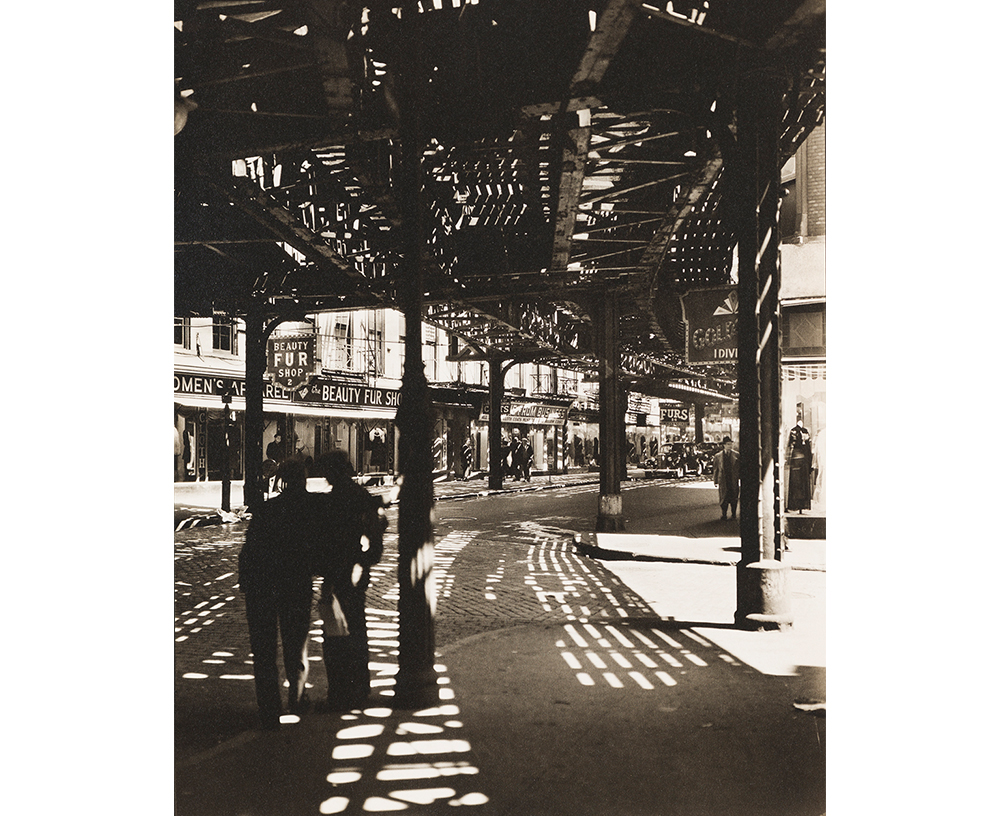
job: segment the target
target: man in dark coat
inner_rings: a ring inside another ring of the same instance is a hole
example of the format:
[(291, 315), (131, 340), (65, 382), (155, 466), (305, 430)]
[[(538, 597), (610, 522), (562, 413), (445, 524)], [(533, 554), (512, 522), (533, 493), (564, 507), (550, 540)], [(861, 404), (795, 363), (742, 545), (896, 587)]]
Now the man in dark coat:
[(320, 614), (324, 622), (323, 654), (328, 684), (327, 700), (330, 708), (340, 710), (363, 706), (370, 693), (370, 680), (365, 595), (369, 584), (371, 567), (380, 560), (383, 552), (383, 536), (387, 523), (381, 500), (353, 481), (354, 471), (346, 452), (335, 450), (320, 457), (315, 466), (316, 473), (326, 479), (332, 487), (329, 493), (314, 495), (319, 503), (317, 537), (316, 573), (324, 577), (320, 597)]
[(716, 453), (713, 459), (713, 479), (719, 490), (719, 500), (722, 512), (721, 517), (724, 521), (727, 517), (727, 508), (731, 506), (733, 519), (737, 518), (737, 507), (739, 495), (739, 454), (733, 450), (733, 444), (730, 436), (724, 436), (723, 441), (723, 450)]
[(310, 556), (302, 530), (303, 520), (308, 518), (310, 495), (306, 490), (306, 473), (304, 463), (289, 460), (280, 467), (278, 475), (284, 484), (282, 493), (254, 510), (239, 557), (239, 584), (244, 595), (253, 661), (255, 686), (261, 725), (266, 730), (278, 729), (281, 712), (280, 680), (277, 663), (279, 629), (286, 680), (289, 685), (288, 702), (291, 713), (300, 713), (305, 703), (305, 688), (308, 672), (308, 635), (310, 627), (313, 586)]
[(267, 445), (266, 452), (266, 457), (279, 464), (284, 460), (284, 448), (281, 431), (276, 431), (272, 442)]

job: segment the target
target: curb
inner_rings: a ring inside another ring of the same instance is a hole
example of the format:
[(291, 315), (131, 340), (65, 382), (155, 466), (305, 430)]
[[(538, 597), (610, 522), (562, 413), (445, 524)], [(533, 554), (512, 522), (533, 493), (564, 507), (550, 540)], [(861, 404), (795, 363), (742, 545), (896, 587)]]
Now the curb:
[[(596, 539), (596, 533), (581, 534), (577, 533), (572, 537), (574, 549), (582, 555), (598, 560), (611, 561), (625, 561), (723, 566), (736, 567), (740, 559), (710, 558), (694, 558), (682, 556), (658, 556), (638, 554), (627, 551), (608, 549), (595, 544), (584, 542), (584, 536)], [(800, 565), (790, 564), (789, 568), (796, 571), (826, 572), (825, 566), (818, 566), (805, 564)]]
[(607, 549), (595, 544), (584, 543), (582, 534), (577, 534), (573, 536), (573, 547), (581, 554), (598, 560), (693, 564), (725, 566), (736, 566), (737, 560), (691, 558), (679, 556), (657, 556), (645, 555), (624, 551)]

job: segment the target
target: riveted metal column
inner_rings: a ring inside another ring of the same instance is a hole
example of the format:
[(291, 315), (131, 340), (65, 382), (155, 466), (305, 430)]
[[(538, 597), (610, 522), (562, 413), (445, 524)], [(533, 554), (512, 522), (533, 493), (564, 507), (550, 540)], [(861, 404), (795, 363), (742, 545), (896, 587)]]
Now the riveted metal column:
[(618, 293), (610, 293), (597, 306), (593, 314), (598, 362), (599, 389), (600, 481), (599, 504), (596, 528), (597, 532), (622, 532), (625, 528), (620, 484), (625, 475), (625, 429), (625, 400), (620, 377), (619, 321), (620, 313)]
[(422, 358), (423, 272), (425, 253), (425, 219), (421, 161), (423, 142), (418, 124), (419, 112), (411, 102), (401, 119), (400, 165), (397, 169), (403, 224), (403, 265), (400, 291), (405, 324), (404, 364), (399, 408), (395, 419), (399, 432), (399, 467), (402, 479), (399, 497), (399, 560), (398, 564), (400, 645), (393, 707), (403, 709), (422, 708), (438, 701), (437, 679), (434, 669), (434, 617), (436, 598), (434, 574), (434, 535), (431, 515), (433, 503), (432, 406)]
[(489, 361), (489, 393), (490, 405), (488, 435), (489, 455), (489, 488), (496, 490), (501, 489), (503, 484), (504, 470), (501, 455), (502, 436), (501, 432), (502, 402), (505, 375), (511, 364), (504, 365), (502, 359), (491, 357)]
[(266, 371), (266, 345), (267, 333), (265, 329), (263, 304), (259, 297), (253, 296), (248, 306), (245, 323), (246, 336), (245, 389), (244, 480), (244, 503), (252, 514), (263, 500), (263, 471), (262, 467), (264, 456), (263, 436), (264, 426), (263, 403), (263, 388)]
[(740, 516), (741, 558), (737, 566), (737, 607), (734, 621), (743, 628), (783, 628), (792, 624), (787, 565), (781, 564), (780, 493), (777, 465), (780, 392), (779, 306), (778, 209), (780, 178), (778, 140), (783, 82), (774, 78), (756, 74), (745, 82), (737, 115), (738, 141), (737, 145), (740, 204), (739, 259), (738, 371), (740, 432)]
[(704, 443), (704, 428), (705, 406), (703, 403), (694, 403), (695, 442), (699, 444)]

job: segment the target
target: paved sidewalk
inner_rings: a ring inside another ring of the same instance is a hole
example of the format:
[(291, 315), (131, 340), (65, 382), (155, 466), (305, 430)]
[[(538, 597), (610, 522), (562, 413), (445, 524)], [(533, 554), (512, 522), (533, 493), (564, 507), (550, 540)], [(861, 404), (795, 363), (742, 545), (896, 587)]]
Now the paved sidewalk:
[[(242, 519), (245, 509), (242, 480), (232, 482), (230, 490), (230, 512), (221, 510), (222, 483), (217, 481), (203, 482), (180, 482), (174, 484), (174, 531), (193, 527), (236, 522)], [(505, 479), (503, 489), (493, 490), (488, 487), (488, 479), (484, 476), (464, 481), (442, 479), (435, 482), (435, 500), (493, 495), (503, 493), (540, 490), (569, 485), (599, 483), (598, 474), (579, 469), (565, 474), (542, 474), (534, 476), (530, 481), (516, 481)], [(389, 476), (374, 476), (357, 478), (371, 493), (389, 495), (394, 488)], [(308, 489), (320, 492), (328, 487), (323, 479), (308, 479)], [(643, 471), (636, 470), (630, 473), (634, 479), (643, 478)]]

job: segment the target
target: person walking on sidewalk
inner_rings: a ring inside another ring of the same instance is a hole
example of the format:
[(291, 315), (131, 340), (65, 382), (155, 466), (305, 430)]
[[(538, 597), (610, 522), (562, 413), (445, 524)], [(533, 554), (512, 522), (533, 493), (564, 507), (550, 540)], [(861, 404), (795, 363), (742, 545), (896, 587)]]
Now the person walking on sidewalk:
[(308, 674), (308, 642), (313, 594), (313, 580), (308, 548), (299, 526), (308, 516), (309, 495), (306, 489), (306, 471), (303, 463), (289, 459), (279, 468), (278, 475), (284, 484), (282, 493), (254, 510), (238, 560), (240, 590), (244, 593), (253, 664), (256, 695), (261, 725), (266, 730), (277, 730), (281, 713), (281, 688), (277, 662), (279, 630), (286, 679), (289, 685), (288, 703), (291, 713), (300, 713), (305, 704), (305, 687)]
[(324, 622), (323, 655), (328, 681), (327, 702), (331, 709), (339, 710), (362, 706), (370, 694), (370, 680), (365, 596), (369, 584), (371, 567), (381, 559), (383, 551), (383, 535), (387, 525), (381, 498), (373, 495), (353, 480), (354, 471), (346, 451), (336, 450), (323, 455), (316, 463), (315, 471), (331, 485), (330, 493), (316, 494), (319, 505), (315, 573), (324, 577), (320, 597), (320, 615)]
[(713, 466), (714, 482), (718, 486), (722, 520), (727, 519), (727, 508), (731, 506), (733, 519), (737, 518), (737, 507), (739, 495), (739, 454), (733, 450), (733, 444), (730, 436), (724, 436), (723, 441), (723, 450), (718, 452), (713, 458)]

